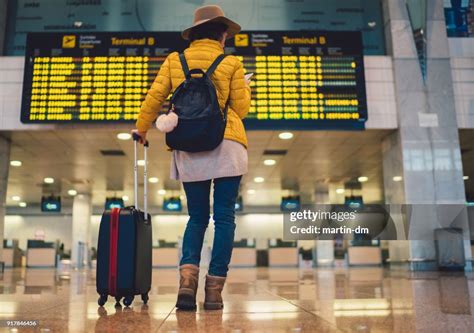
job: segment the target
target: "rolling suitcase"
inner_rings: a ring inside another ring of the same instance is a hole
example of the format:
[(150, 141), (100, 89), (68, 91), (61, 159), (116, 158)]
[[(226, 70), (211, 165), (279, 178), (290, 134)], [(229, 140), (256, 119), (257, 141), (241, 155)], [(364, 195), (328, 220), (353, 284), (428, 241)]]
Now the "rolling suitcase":
[(151, 288), (152, 262), (152, 234), (151, 217), (147, 211), (147, 157), (148, 141), (144, 146), (144, 212), (138, 208), (138, 165), (137, 161), (138, 153), (138, 139), (134, 134), (134, 199), (135, 205), (121, 209), (117, 208), (105, 211), (102, 216), (99, 232), (97, 254), (96, 288), (99, 295), (98, 304), (102, 307), (106, 302), (109, 295), (115, 297), (118, 306), (122, 297), (125, 306), (131, 305), (135, 295), (140, 295), (145, 305), (148, 300), (148, 293)]

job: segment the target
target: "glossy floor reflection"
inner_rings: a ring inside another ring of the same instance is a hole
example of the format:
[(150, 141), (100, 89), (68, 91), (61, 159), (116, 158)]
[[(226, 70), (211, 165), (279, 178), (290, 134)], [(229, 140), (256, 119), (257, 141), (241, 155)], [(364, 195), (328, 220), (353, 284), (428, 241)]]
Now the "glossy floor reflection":
[(111, 298), (104, 308), (98, 308), (94, 271), (59, 272), (55, 270), (23, 269), (6, 270), (0, 282), (0, 320), (39, 320), (40, 328), (12, 330), (1, 326), (0, 332), (216, 332), (415, 332), (471, 332), (474, 325), (474, 275), (470, 273), (411, 272), (378, 268), (322, 269), (311, 270), (283, 269), (231, 269), (224, 295), (225, 306), (223, 311), (205, 311), (202, 307), (203, 297), (203, 280), (198, 295), (200, 303), (197, 312), (177, 312), (174, 306), (177, 289), (177, 270), (153, 270), (153, 284), (149, 305), (144, 307), (138, 297), (130, 308), (115, 308)]

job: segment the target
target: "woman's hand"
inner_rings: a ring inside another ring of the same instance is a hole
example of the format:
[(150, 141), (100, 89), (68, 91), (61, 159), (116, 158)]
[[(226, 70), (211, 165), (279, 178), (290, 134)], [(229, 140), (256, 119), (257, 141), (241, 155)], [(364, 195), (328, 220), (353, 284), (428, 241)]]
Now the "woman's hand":
[(255, 73), (247, 73), (249, 74), (245, 74), (244, 77), (245, 82), (249, 87), (251, 83), (251, 79), (254, 74)]
[(134, 135), (138, 136), (138, 142), (141, 144), (145, 144), (147, 142), (146, 138), (147, 132), (141, 132), (137, 129), (135, 129), (131, 131), (133, 137)]

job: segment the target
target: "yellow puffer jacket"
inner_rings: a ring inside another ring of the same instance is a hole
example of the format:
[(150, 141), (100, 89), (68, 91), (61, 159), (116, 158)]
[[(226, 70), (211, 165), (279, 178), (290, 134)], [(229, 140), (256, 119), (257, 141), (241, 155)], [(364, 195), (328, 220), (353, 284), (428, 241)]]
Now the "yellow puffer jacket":
[[(245, 118), (249, 110), (251, 93), (250, 88), (245, 82), (243, 65), (239, 59), (234, 56), (227, 56), (218, 66), (211, 78), (216, 88), (220, 108), (224, 108), (227, 100), (229, 99), (229, 105), (226, 130), (224, 137), (242, 144), (247, 147), (247, 139), (244, 127), (241, 119)], [(139, 131), (144, 132), (150, 129), (161, 109), (163, 103), (167, 98), (185, 79), (178, 53), (174, 52), (169, 55), (162, 65), (155, 79), (142, 104), (136, 126)], [(184, 52), (189, 68), (206, 70), (223, 50), (221, 44), (217, 41), (206, 39), (194, 41)]]

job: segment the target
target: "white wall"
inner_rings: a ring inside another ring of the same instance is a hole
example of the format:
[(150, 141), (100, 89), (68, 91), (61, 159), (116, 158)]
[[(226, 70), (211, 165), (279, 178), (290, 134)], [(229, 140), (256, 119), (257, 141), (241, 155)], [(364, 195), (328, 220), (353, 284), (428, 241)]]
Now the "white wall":
[[(54, 241), (58, 239), (65, 244), (65, 249), (71, 249), (72, 220), (72, 216), (27, 216), (7, 215), (5, 223), (5, 239), (19, 239), (21, 248), (26, 250), (26, 244), (28, 239), (34, 239), (35, 231), (42, 230), (45, 232), (45, 241)], [(244, 215), (238, 215), (236, 221), (237, 226), (235, 239), (249, 238), (253, 238), (257, 240), (257, 248), (266, 248), (268, 239), (275, 238), (281, 238), (283, 233), (283, 214), (246, 214)], [(155, 244), (158, 239), (163, 239), (170, 242), (178, 240), (178, 237), (182, 237), (188, 218), (186, 215), (157, 215), (152, 218), (153, 224), (153, 240)], [(91, 219), (90, 233), (91, 235), (91, 246), (96, 247), (100, 221), (100, 215), (93, 215)], [(212, 243), (213, 235), (213, 225), (211, 221), (206, 238), (209, 247)], [(312, 247), (313, 241), (300, 242), (300, 246), (307, 247)]]
[(34, 239), (36, 231), (43, 230), (45, 235), (45, 241), (55, 241), (58, 239), (65, 244), (65, 248), (70, 249), (72, 230), (72, 216), (29, 216), (7, 215), (5, 219), (4, 238), (7, 239), (18, 239), (20, 248), (24, 250), (26, 249), (27, 241), (29, 239)]
[[(21, 249), (26, 249), (26, 244), (28, 239), (34, 239), (35, 231), (42, 230), (45, 232), (45, 241), (54, 241), (58, 239), (65, 244), (66, 249), (71, 249), (72, 219), (72, 215), (58, 216), (29, 216), (7, 215), (5, 222), (5, 239), (19, 239)], [(235, 239), (238, 240), (244, 238), (253, 238), (257, 240), (257, 248), (266, 248), (268, 239), (275, 238), (281, 238), (283, 233), (283, 218), (282, 214), (246, 214), (244, 215), (238, 215), (236, 221), (237, 226)], [(153, 240), (155, 244), (158, 239), (163, 239), (170, 242), (178, 240), (178, 237), (182, 237), (188, 217), (185, 215), (157, 215), (152, 218), (153, 224)], [(90, 233), (91, 235), (91, 246), (96, 247), (101, 215), (93, 215), (91, 219)], [(471, 234), (474, 235), (474, 207), (468, 207), (471, 230)], [(213, 224), (211, 223), (206, 240), (210, 247), (213, 237)], [(299, 241), (298, 245), (305, 248), (310, 248), (314, 246), (314, 241)]]
[(395, 89), (393, 71), (393, 63), (391, 58), (387, 56), (364, 56), (366, 88), (368, 111), (368, 120), (366, 123), (366, 129), (394, 129), (398, 127), (397, 116), (397, 109), (395, 95)]
[(42, 126), (40, 125), (23, 125), (20, 121), (21, 102), (24, 61), (24, 57), (0, 57), (0, 130), (15, 130), (44, 129), (55, 128), (51, 125)]
[[(246, 214), (244, 215), (238, 215), (236, 219), (236, 228), (235, 239), (238, 240), (244, 238), (256, 238), (258, 248), (266, 248), (268, 239), (273, 238), (281, 238), (283, 233), (283, 215), (279, 214)], [(169, 242), (176, 242), (183, 234), (188, 218), (186, 215), (158, 215), (152, 217), (153, 229), (153, 241), (156, 242), (159, 238)], [(93, 216), (91, 228), (91, 244), (97, 244), (97, 239), (100, 221), (100, 216)], [(211, 220), (206, 237), (207, 245), (211, 245), (213, 238), (214, 228)], [(309, 240), (309, 243), (304, 241), (301, 245), (305, 247), (310, 247), (313, 242)]]
[(455, 96), (455, 100), (457, 116), (457, 120), (459, 128), (474, 128), (474, 38), (448, 38), (449, 42), (451, 62), (453, 85)]
[[(474, 128), (474, 54), (470, 57), (461, 57), (451, 58), (452, 75), (453, 83), (453, 87), (455, 95), (455, 102), (457, 114), (457, 120), (459, 128)], [(474, 38), (472, 38), (473, 43), (474, 45)]]

